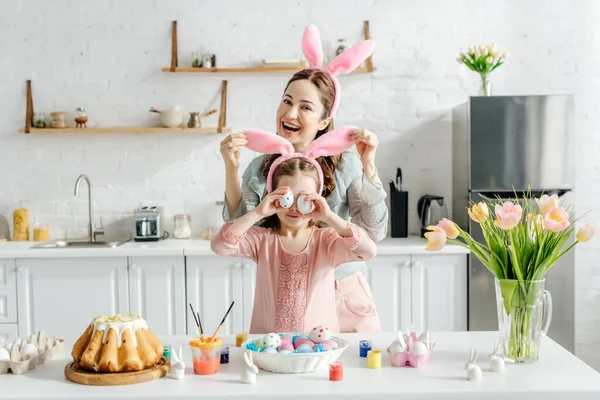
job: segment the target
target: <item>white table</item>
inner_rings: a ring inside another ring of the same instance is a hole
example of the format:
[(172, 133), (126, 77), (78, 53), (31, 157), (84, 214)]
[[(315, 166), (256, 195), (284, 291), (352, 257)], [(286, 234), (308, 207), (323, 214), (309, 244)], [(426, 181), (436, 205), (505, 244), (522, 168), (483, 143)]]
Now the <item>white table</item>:
[[(567, 399), (571, 400), (600, 399), (600, 374), (547, 337), (542, 341), (540, 361), (530, 365), (508, 365), (503, 374), (488, 371), (487, 356), (492, 349), (496, 332), (458, 332), (431, 334), (436, 344), (432, 358), (425, 368), (416, 369), (408, 367), (398, 368), (391, 367), (385, 353), (382, 362), (382, 368), (375, 370), (366, 368), (366, 359), (360, 358), (357, 344), (360, 339), (372, 339), (375, 348), (383, 350), (394, 340), (394, 334), (340, 334), (351, 343), (339, 359), (344, 363), (344, 380), (340, 382), (328, 381), (328, 371), (307, 374), (289, 375), (269, 373), (261, 370), (254, 385), (241, 384), (239, 376), (243, 362), (241, 349), (234, 347), (234, 337), (223, 338), (230, 349), (230, 363), (222, 366), (220, 373), (210, 376), (198, 376), (193, 373), (188, 343), (189, 337), (180, 336), (162, 337), (163, 344), (185, 345), (186, 373), (184, 380), (174, 380), (167, 377), (150, 382), (126, 386), (104, 387), (86, 386), (69, 382), (64, 376), (64, 367), (68, 362), (73, 341), (65, 344), (64, 359), (53, 361), (23, 375), (0, 375), (0, 399), (59, 399), (75, 398), (82, 399), (102, 399), (138, 397), (156, 399), (182, 398), (255, 399), (308, 399), (349, 398), (406, 400), (411, 399), (473, 399), (500, 400), (515, 399), (542, 400)], [(481, 382), (474, 382), (465, 380), (464, 366), (468, 359), (470, 345), (481, 352), (477, 363), (482, 367), (483, 375)]]

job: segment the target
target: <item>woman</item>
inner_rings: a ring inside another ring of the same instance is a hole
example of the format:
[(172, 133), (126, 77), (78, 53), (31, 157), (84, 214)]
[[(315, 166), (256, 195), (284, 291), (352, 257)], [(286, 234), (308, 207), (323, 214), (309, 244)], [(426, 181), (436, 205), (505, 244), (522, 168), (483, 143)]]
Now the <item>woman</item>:
[[(325, 190), (323, 194), (331, 210), (344, 219), (350, 221), (364, 229), (372, 240), (378, 241), (387, 236), (388, 212), (385, 202), (386, 195), (375, 166), (375, 155), (378, 142), (375, 134), (365, 129), (358, 129), (352, 132), (358, 154), (346, 152), (338, 156), (322, 157), (317, 160), (323, 169)], [(276, 114), (277, 134), (289, 140), (297, 152), (303, 151), (314, 139), (332, 130), (333, 124), (330, 114), (335, 95), (335, 86), (328, 73), (315, 69), (306, 69), (296, 73), (289, 81)], [(223, 217), (226, 222), (239, 217), (256, 207), (266, 195), (266, 173), (276, 156), (259, 156), (252, 161), (242, 176), (241, 189), (238, 174), (240, 150), (248, 143), (242, 134), (233, 134), (221, 141), (221, 151), (226, 165), (226, 190)], [(336, 307), (341, 332), (380, 332), (381, 327), (369, 286), (362, 274), (367, 265), (363, 262), (344, 263), (335, 270)]]

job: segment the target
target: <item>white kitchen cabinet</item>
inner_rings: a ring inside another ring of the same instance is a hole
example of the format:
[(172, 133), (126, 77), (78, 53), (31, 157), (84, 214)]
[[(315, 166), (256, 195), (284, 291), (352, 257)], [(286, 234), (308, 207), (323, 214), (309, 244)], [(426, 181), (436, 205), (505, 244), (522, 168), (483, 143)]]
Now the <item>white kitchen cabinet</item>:
[(83, 333), (93, 318), (100, 315), (128, 313), (127, 257), (111, 257), (88, 258), (17, 259), (17, 282), (19, 337), (28, 336), (40, 330), (44, 330), (48, 336), (59, 337), (73, 340)]
[[(221, 321), (232, 301), (236, 303), (220, 331), (219, 335), (236, 333), (249, 328), (254, 296), (254, 285), (256, 277), (256, 267), (251, 261), (237, 258), (214, 256), (188, 256), (186, 260), (187, 301), (200, 313), (201, 321), (205, 335), (212, 335)], [(187, 318), (187, 334), (196, 334), (197, 330), (195, 322), (190, 311)]]
[(7, 290), (16, 290), (16, 268), (14, 259), (0, 259), (0, 291)]
[(368, 262), (367, 278), (371, 285), (375, 302), (384, 332), (410, 329), (416, 331), (423, 331), (427, 329), (438, 331), (460, 331), (467, 330), (467, 256), (462, 254), (454, 255), (386, 255), (378, 256)]
[(185, 258), (176, 256), (159, 256), (155, 257), (129, 257), (128, 281), (129, 287), (129, 312), (141, 315), (147, 321), (149, 326), (156, 335), (186, 335), (186, 326), (185, 273)]
[(18, 325), (16, 324), (0, 324), (0, 344), (4, 341), (16, 339), (18, 336)]

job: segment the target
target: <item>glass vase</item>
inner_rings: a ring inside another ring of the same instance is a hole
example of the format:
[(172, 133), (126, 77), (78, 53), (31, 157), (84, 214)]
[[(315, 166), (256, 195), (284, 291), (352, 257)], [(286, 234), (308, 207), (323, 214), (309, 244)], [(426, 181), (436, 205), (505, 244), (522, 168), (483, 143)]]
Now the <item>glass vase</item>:
[(484, 96), (488, 97), (491, 96), (491, 82), (488, 77), (487, 74), (480, 74), (481, 79), (479, 93), (480, 96)]
[(511, 280), (505, 279), (499, 281), (496, 277), (495, 284), (498, 319), (498, 323), (502, 345), (504, 360), (509, 363), (527, 364), (536, 362), (539, 358), (540, 339), (545, 336), (550, 325), (552, 314), (552, 301), (550, 293), (545, 288), (545, 280), (527, 281)]

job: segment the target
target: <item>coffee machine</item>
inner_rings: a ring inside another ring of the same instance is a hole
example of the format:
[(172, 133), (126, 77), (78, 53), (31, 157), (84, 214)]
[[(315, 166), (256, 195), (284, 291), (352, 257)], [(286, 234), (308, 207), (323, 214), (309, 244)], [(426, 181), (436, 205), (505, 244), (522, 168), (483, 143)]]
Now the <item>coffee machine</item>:
[(421, 227), (421, 234), (420, 235), (422, 238), (427, 231), (427, 226), (436, 225), (442, 218), (446, 218), (448, 214), (447, 209), (442, 196), (425, 194), (418, 199), (417, 209)]

